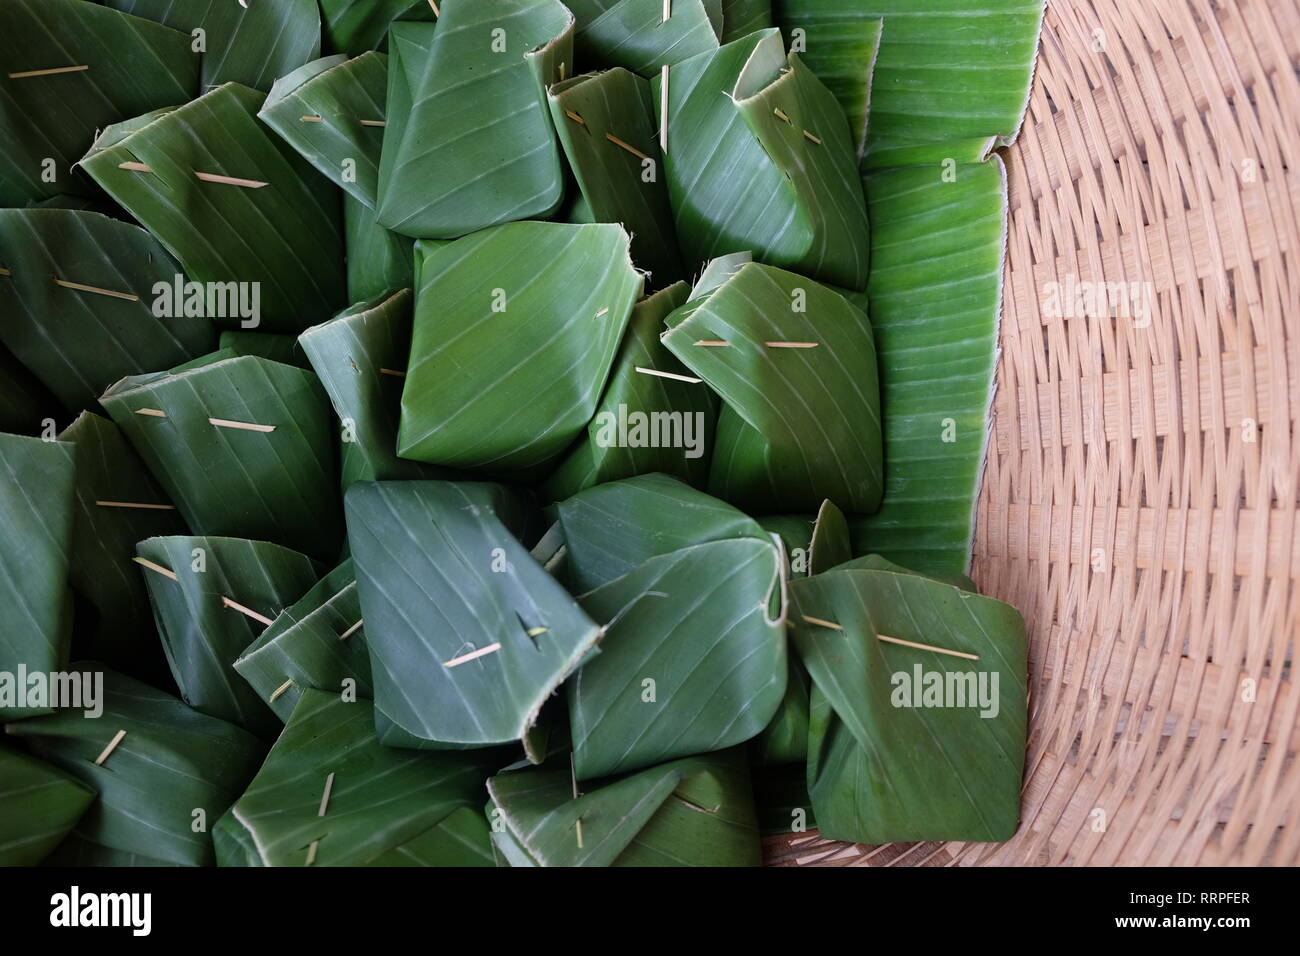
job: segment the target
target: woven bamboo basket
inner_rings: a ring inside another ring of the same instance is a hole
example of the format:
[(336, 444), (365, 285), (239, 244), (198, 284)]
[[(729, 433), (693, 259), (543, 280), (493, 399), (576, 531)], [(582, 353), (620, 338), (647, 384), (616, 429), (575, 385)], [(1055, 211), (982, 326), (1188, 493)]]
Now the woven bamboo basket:
[[(1292, 0), (1049, 0), (1026, 121), (1018, 141), (1007, 152), (1009, 222), (999, 363), (990, 442), (977, 515), (972, 575), (982, 591), (1017, 606), (1030, 624), (1030, 727), (1019, 831), (1007, 844), (898, 844), (867, 847), (824, 841), (814, 832), (768, 839), (767, 858), (775, 865), (1295, 865), (1300, 862), (1300, 698), (1292, 665), (1300, 631), (1300, 524), (1297, 520), (1300, 424), (1300, 6)], [(1126, 318), (1063, 318), (1042, 307), (1042, 288), (1072, 276), (1079, 282), (1149, 283), (1154, 293), (1149, 325)]]

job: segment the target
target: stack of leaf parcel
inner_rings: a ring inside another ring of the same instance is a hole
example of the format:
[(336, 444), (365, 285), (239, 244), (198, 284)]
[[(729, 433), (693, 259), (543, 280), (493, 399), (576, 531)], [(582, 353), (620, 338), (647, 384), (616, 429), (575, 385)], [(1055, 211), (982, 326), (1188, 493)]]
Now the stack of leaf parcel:
[(0, 601), (0, 864), (183, 866), (746, 866), (762, 862), (764, 836), (805, 831), (847, 843), (1007, 840), (1017, 828), (1026, 736), (1027, 632), (1016, 610), (976, 591), (967, 572), (996, 353), (1006, 197), (999, 147), (1015, 138), (1026, 99), (1042, 9), (1004, 0), (283, 0), (245, 4), (190, 0), (4, 0), (0, 27)]

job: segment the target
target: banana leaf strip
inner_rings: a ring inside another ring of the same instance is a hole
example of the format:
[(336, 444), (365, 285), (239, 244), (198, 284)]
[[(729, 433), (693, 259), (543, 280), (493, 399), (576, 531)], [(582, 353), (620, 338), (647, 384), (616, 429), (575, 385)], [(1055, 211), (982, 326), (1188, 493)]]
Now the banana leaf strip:
[[(236, 0), (104, 0), (106, 5), (135, 16), (157, 21), (193, 37), (191, 47), (202, 54), (202, 87), (206, 89), (232, 81), (264, 91), (279, 77), (319, 56), (321, 35), (320, 11), (315, 0)], [(201, 31), (201, 42), (195, 33)]]
[(372, 707), (369, 701), (344, 702), (336, 694), (310, 689), (303, 692), (284, 729), (257, 775), (215, 828), (219, 866), (356, 866), (379, 865), (492, 866), (489, 827), (481, 812), (460, 813), (478, 805), (492, 754), (439, 754), (409, 753), (384, 747), (375, 739)]
[[(179, 260), (191, 281), (205, 284), (205, 312), (217, 325), (274, 332), (296, 332), (345, 306), (342, 227), (337, 196), (320, 175), (286, 143), (256, 120), (265, 96), (247, 87), (229, 82), (180, 107), (106, 128), (80, 165)], [(202, 179), (197, 175), (227, 177), (236, 182)]]
[(1017, 136), (1027, 105), (1045, 3), (1040, 0), (907, 0), (820, 0), (820, 6), (851, 7), (853, 15), (870, 20), (883, 17), (885, 22), (874, 68), (864, 169), (923, 164), (982, 162), (994, 148), (1011, 144)]
[(13, 207), (61, 194), (93, 192), (90, 181), (72, 169), (101, 128), (129, 117), (189, 101), (199, 91), (199, 57), (191, 52), (190, 36), (152, 22), (80, 0), (6, 0), (0, 4), (0, 61), (7, 65), (0, 77), (0, 95), (5, 107), (0, 113), (0, 206)]
[(619, 225), (518, 222), (490, 229), (429, 251), (420, 262), (410, 360), (403, 392), (398, 442), (399, 456), (455, 468), (484, 468), (496, 473), (543, 466), (561, 454), (591, 421), (643, 283), (629, 260), (627, 235)]
[(665, 318), (685, 301), (688, 290), (684, 283), (677, 283), (636, 303), (602, 400), (584, 435), (546, 482), (542, 492), (550, 499), (565, 499), (592, 485), (655, 472), (677, 476), (693, 485), (703, 486), (707, 481), (717, 407), (716, 396), (703, 384), (643, 374), (637, 368), (649, 368), (689, 377), (688, 371), (659, 340)]
[(348, 559), (310, 588), (301, 598), (281, 612), (234, 662), (234, 669), (247, 681), (260, 699), (267, 702), (281, 720), (286, 722), (305, 691), (312, 688), (341, 695), (350, 691), (354, 698), (372, 699), (370, 662), (352, 560)]
[(1000, 158), (987, 163), (952, 167), (926, 166), (876, 171), (866, 177), (872, 212), (874, 259), (868, 295), (880, 364), (886, 474), (882, 504), (878, 514), (852, 520), (855, 551), (879, 553), (907, 567), (929, 573), (963, 573), (968, 567), (997, 356), (997, 330), (1001, 304), (1006, 205), (1005, 175)]
[(652, 275), (655, 287), (661, 288), (684, 277), (656, 132), (657, 121), (651, 117), (652, 101), (648, 81), (620, 67), (602, 73), (581, 75), (556, 84), (547, 91), (548, 104), (565, 153), (593, 222), (621, 223), (631, 236), (632, 261)]
[(769, 618), (773, 595), (782, 589), (780, 550), (772, 541), (745, 537), (697, 545), (652, 558), (633, 572), (579, 598), (584, 610), (604, 627), (599, 653), (584, 664), (567, 687), (575, 772), (579, 781), (651, 766), (669, 759), (728, 748), (756, 736), (768, 724), (784, 697), (787, 677), (784, 606)]
[(775, 17), (792, 52), (796, 52), (834, 95), (848, 117), (858, 158), (865, 150), (873, 71), (880, 45), (883, 21), (863, 16), (861, 0), (774, 0)]
[(146, 584), (133, 560), (137, 542), (150, 537), (185, 534), (189, 529), (121, 432), (111, 421), (86, 411), (58, 436), (75, 449), (76, 501), (68, 580), (83, 602), (77, 606), (74, 646), (77, 657), (111, 660), (116, 669), (165, 689), (171, 677), (156, 629)]
[[(835, 291), (796, 274), (748, 262), (705, 297), (688, 303), (668, 318), (663, 344), (722, 398), (709, 483), (711, 493), (749, 511), (813, 511), (828, 497), (852, 513), (870, 513), (879, 506), (882, 487), (881, 432), (876, 357), (869, 318)], [(699, 343), (728, 343), (719, 347)]]
[(395, 453), (403, 379), (410, 350), (412, 297), (409, 288), (352, 306), (333, 319), (307, 330), (298, 338), (343, 424), (342, 481), (344, 490), (356, 480), (424, 479), (445, 477), (439, 468), (397, 457)]
[(336, 559), (343, 528), (337, 495), (336, 426), (326, 395), (312, 372), (254, 356), (235, 356), (217, 352), (187, 369), (123, 379), (101, 397), (101, 404), (130, 441), (194, 532), (271, 541), (328, 560)]
[(348, 300), (353, 303), (362, 302), (403, 289), (416, 288), (413, 278), (413, 240), (378, 226), (375, 211), (346, 193), (343, 200), (347, 269)]
[(588, 593), (629, 574), (656, 557), (710, 542), (746, 538), (770, 541), (768, 534), (753, 519), (732, 506), (667, 475), (651, 474), (594, 486), (557, 505), (557, 515), (564, 534), (567, 583), (574, 594)]
[(94, 408), (101, 392), (124, 376), (178, 365), (213, 348), (216, 337), (210, 320), (180, 311), (169, 314), (160, 309), (159, 288), (170, 291), (183, 278), (174, 260), (148, 232), (133, 225), (92, 212), (58, 209), (1, 209), (0, 214), (0, 261), (10, 274), (0, 277), (0, 339), (69, 409)]
[(304, 353), (298, 346), (297, 336), (227, 330), (220, 333), (217, 352), (230, 353), (230, 357), (250, 355), (310, 370), (310, 364)]
[(455, 238), (505, 221), (549, 216), (563, 199), (564, 179), (556, 137), (546, 104), (545, 87), (561, 79), (573, 63), (573, 17), (559, 0), (443, 0), (437, 25), (399, 22), (390, 29), (390, 61), (386, 127), (379, 177), (378, 221), (387, 228), (412, 237)]
[[(812, 278), (859, 290), (866, 286), (870, 241), (866, 208), (857, 174), (856, 150), (843, 112), (833, 95), (796, 55), (786, 56), (779, 30), (761, 31), (678, 64), (668, 72), (668, 147), (665, 163), (670, 198), (686, 266), (696, 268), (714, 257), (745, 250), (762, 262), (803, 273)], [(662, 78), (652, 80), (657, 112), (662, 106)]]
[(728, 43), (757, 31), (770, 28), (774, 25), (771, 0), (722, 0), (723, 30), (721, 38), (723, 43)]
[[(792, 582), (791, 636), (815, 684), (810, 705), (808, 784), (819, 827), (825, 837), (865, 843), (941, 840), (996, 841), (1009, 839), (1017, 827), (1026, 736), (1027, 639), (1023, 620), (1011, 606), (915, 574), (839, 569)], [(922, 644), (942, 651), (899, 645), (899, 640)]]
[(739, 748), (677, 760), (608, 782), (598, 782), (591, 790), (575, 795), (575, 784), (567, 769), (529, 769), (504, 771), (488, 780), (488, 816), (493, 822), (492, 841), (505, 866), (757, 866), (761, 855), (748, 767)]
[(422, 482), (357, 482), (346, 494), (347, 521), (372, 666), (375, 704), (400, 727), (418, 737), (443, 743), (488, 745), (518, 741), (536, 721), (543, 704), (594, 646), (602, 631), (558, 583), (535, 561), (510, 529), (517, 506), (503, 486), (426, 481)]
[(33, 866), (45, 859), (73, 828), (95, 798), (95, 793), (75, 778), (51, 765), (7, 747), (0, 746), (0, 866)]
[(324, 20), (324, 31), (330, 47), (355, 57), (369, 50), (383, 49), (387, 43), (387, 34), (390, 24), (397, 20), (436, 20), (436, 15), (428, 0), (319, 0)]
[[(214, 859), (211, 829), (256, 772), (264, 751), (260, 742), (240, 728), (196, 711), (170, 695), (94, 663), (75, 665), (76, 673), (102, 680), (103, 714), (90, 718), (81, 710), (68, 710), (7, 725), (6, 732), (18, 736), (37, 757), (63, 769), (99, 795), (78, 822), (73, 836), (101, 850), (82, 852), (98, 863), (140, 865), (142, 856), (155, 865), (210, 866)], [(115, 737), (119, 741), (104, 755)]]
[(75, 448), (68, 443), (0, 434), (0, 606), (4, 606), (6, 623), (0, 630), (0, 719), (12, 719), (50, 711), (43, 701), (29, 701), (21, 669), (46, 674), (62, 670), (68, 659), (72, 618), (72, 603), (67, 581), (75, 516)]
[(697, 54), (717, 49), (723, 28), (723, 0), (673, 0), (670, 9), (671, 16), (664, 21), (664, 0), (565, 0), (577, 21), (574, 43), (575, 54), (584, 69), (622, 67), (648, 77), (658, 73), (662, 65), (672, 65)]
[(369, 207), (374, 207), (377, 195), (380, 148), (382, 143), (387, 82), (387, 56), (371, 51), (351, 60), (340, 54), (312, 61), (276, 81), (257, 116), (313, 165), (321, 174)]
[(183, 700), (197, 710), (239, 726), (260, 737), (272, 739), (280, 728), (269, 698), (235, 672), (235, 662), (281, 611), (297, 602), (319, 580), (316, 563), (302, 554), (265, 542), (219, 537), (171, 536), (140, 541), (137, 555), (150, 563), (141, 569), (148, 587), (167, 659)]

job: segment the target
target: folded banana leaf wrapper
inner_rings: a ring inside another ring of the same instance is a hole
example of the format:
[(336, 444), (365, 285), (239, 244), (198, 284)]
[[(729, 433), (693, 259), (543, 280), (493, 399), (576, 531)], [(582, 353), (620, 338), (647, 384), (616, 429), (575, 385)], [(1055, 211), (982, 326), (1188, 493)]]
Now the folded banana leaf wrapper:
[(0, 429), (0, 864), (90, 866), (743, 866), (761, 863), (763, 835), (810, 830), (852, 842), (1008, 840), (1017, 827), (1027, 725), (1025, 621), (965, 578), (988, 428), (1006, 228), (1006, 177), (996, 149), (1015, 140), (1027, 100), (1042, 6), (998, 0), (259, 0), (6, 0), (0, 25)]

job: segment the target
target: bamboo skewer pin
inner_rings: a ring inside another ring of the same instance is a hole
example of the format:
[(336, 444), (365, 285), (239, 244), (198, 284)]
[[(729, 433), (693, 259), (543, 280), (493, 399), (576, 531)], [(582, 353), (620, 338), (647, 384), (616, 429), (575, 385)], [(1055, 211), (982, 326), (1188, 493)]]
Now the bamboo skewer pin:
[(595, 317), (599, 318), (609, 313), (609, 308), (605, 307), (596, 313)]
[(146, 408), (135, 409), (134, 414), (152, 417), (167, 418), (166, 413), (158, 409)]
[(133, 556), (132, 561), (148, 569), (161, 574), (173, 580), (179, 580), (178, 576), (172, 571), (147, 559), (137, 556)]
[(144, 172), (153, 173), (152, 168), (145, 164), (133, 161), (126, 161), (119, 164), (118, 168), (130, 171)]
[(502, 646), (500, 642), (495, 642), (484, 647), (456, 657), (443, 663), (444, 667), (449, 669), (460, 665), (486, 655), (499, 651)]
[(379, 370), (381, 374), (383, 374), (398, 377), (405, 377), (407, 373), (403, 370), (396, 370), (381, 367)]
[(815, 348), (819, 347), (819, 343), (812, 342), (765, 341), (764, 346), (771, 348), (783, 348), (804, 349)]
[(777, 117), (788, 124), (792, 123), (789, 116), (782, 110), (778, 107), (775, 107), (773, 111)]
[(281, 685), (273, 691), (269, 698), (269, 702), (274, 702), (291, 688), (294, 682), (292, 679), (288, 679)]
[(0, 276), (8, 276), (12, 275), (11, 271), (6, 268), (0, 268)]
[[(332, 790), (335, 774), (331, 771), (327, 776), (318, 811), (318, 817), (325, 817)], [(314, 865), (321, 838), (317, 838), (309, 844), (306, 865)]]
[(435, 15), (440, 17), (440, 13), (438, 5), (436, 0), (428, 0), (429, 4), (433, 11)]
[(654, 376), (661, 377), (693, 384), (703, 382), (701, 378), (694, 377), (636, 366), (634, 367), (637, 372)]
[[(579, 789), (573, 752), (571, 750), (570, 755), (571, 785), (573, 798), (576, 802), (581, 796)], [(584, 849), (581, 814), (575, 819), (575, 832), (578, 848)]]
[[(877, 640), (898, 645), (971, 660), (980, 660), (979, 656), (971, 653), (957, 651), (917, 642), (910, 641), (882, 634), (876, 634)], [(844, 631), (843, 627), (835, 622), (809, 615), (802, 615), (803, 620), (807, 623), (817, 626), (839, 631)]]
[(566, 108), (564, 111), (566, 117), (572, 121), (582, 126), (586, 126), (585, 121), (578, 113)]
[(139, 301), (139, 296), (132, 293), (126, 293), (56, 278), (52, 280), (61, 287), (117, 298), (129, 301)]
[(222, 595), (221, 600), (223, 606), (236, 611), (268, 627), (273, 623), (272, 619), (265, 616), (241, 604), (226, 596)]
[(176, 506), (167, 504), (136, 502), (127, 502), (104, 500), (95, 500), (96, 506), (110, 508), (138, 509), (153, 510), (176, 510)]
[(273, 432), (277, 427), (275, 426), (213, 418), (207, 419), (211, 425), (219, 427), (267, 433)]
[(605, 135), (606, 139), (628, 152), (643, 160), (651, 158), (645, 153), (614, 135), (606, 131)]
[(669, 66), (666, 64), (661, 67), (661, 92), (660, 129), (660, 144), (661, 152), (665, 157), (668, 153), (668, 114), (669, 92)]
[(89, 65), (75, 65), (62, 67), (32, 70), (28, 71), (12, 72), (8, 74), (8, 78), (13, 79), (30, 78), (86, 71), (89, 71)]
[(672, 12), (672, 0), (663, 0), (663, 9), (661, 22), (666, 22), (671, 18)]
[(111, 740), (94, 761), (95, 765), (102, 766), (104, 762), (118, 746), (126, 734), (126, 729), (119, 729)]
[(359, 620), (354, 624), (352, 625), (339, 636), (340, 641), (345, 641), (363, 626), (364, 620)]
[(817, 136), (804, 128), (803, 133), (805, 137), (814, 143), (820, 145), (822, 144), (822, 140)]
[(196, 170), (192, 172), (200, 181), (238, 186), (245, 188), (258, 189), (268, 186), (267, 182), (202, 172)]

